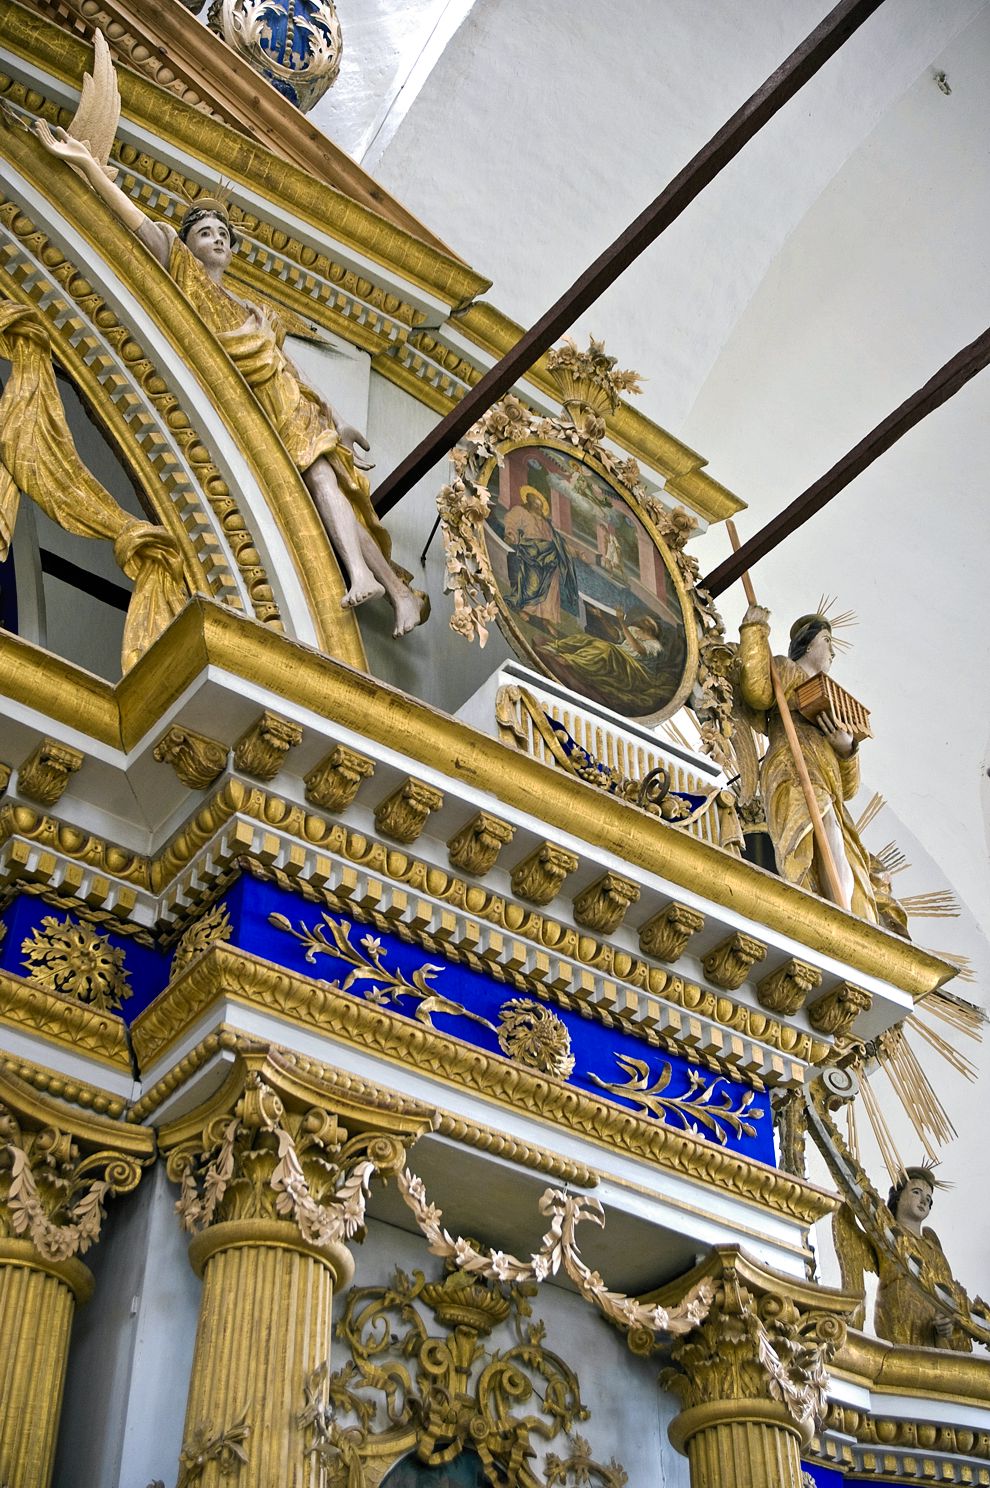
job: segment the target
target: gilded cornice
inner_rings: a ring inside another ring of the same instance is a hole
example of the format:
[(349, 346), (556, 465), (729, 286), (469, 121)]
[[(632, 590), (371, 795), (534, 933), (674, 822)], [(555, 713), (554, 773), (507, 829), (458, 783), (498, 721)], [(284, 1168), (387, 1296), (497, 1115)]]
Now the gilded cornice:
[(418, 1071), (443, 1084), (472, 1092), (513, 1110), (522, 1111), (606, 1148), (620, 1151), (807, 1225), (831, 1211), (835, 1199), (814, 1186), (732, 1152), (651, 1122), (415, 1022), (224, 945), (216, 945), (196, 961), (135, 1020), (131, 1030), (136, 1057), (144, 1070), (168, 1057), (168, 1052), (218, 1000), (264, 1012), (347, 1044), (393, 1064)]
[(892, 1344), (850, 1329), (847, 1340), (833, 1362), (832, 1372), (877, 1394), (915, 1397), (926, 1400), (944, 1400), (953, 1404), (990, 1408), (990, 1356)]
[(5, 971), (0, 971), (0, 1023), (36, 1035), (73, 1053), (81, 1053), (97, 1061), (129, 1074), (131, 1067), (124, 1025), (121, 1019), (51, 993), (36, 984)]
[(0, 1103), (16, 1112), (19, 1122), (41, 1131), (54, 1126), (90, 1147), (110, 1149), (141, 1160), (151, 1159), (156, 1149), (155, 1133), (150, 1129), (92, 1111), (85, 1111), (72, 1104), (53, 1098), (51, 1092), (40, 1094), (32, 1085), (9, 1072), (5, 1064), (0, 1071)]
[[(621, 401), (616, 412), (606, 417), (607, 435), (644, 465), (665, 477), (665, 493), (698, 513), (710, 522), (723, 520), (746, 508), (746, 504), (704, 471), (707, 460), (625, 401)], [(501, 358), (523, 335), (525, 329), (490, 305), (477, 303), (457, 316), (456, 325), (466, 338), (495, 358)], [(559, 400), (560, 392), (551, 375), (544, 355), (525, 376), (555, 405)]]
[(55, 166), (34, 136), (17, 128), (4, 130), (0, 138), (5, 155), (52, 204), (53, 210), (80, 232), (124, 282), (128, 284), (194, 375), (250, 464), (261, 491), (279, 494), (267, 504), (295, 561), (297, 573), (324, 650), (360, 668), (367, 664), (353, 611), (340, 608), (343, 585), (333, 550), (314, 504), (270, 421), (217, 341), (200, 320), (190, 301), (148, 253), (136, 252), (133, 237), (70, 169), (61, 172), (56, 203), (48, 183)]
[[(950, 978), (955, 969), (927, 952), (690, 835), (674, 831), (617, 798), (513, 750), (456, 719), (200, 597), (193, 597), (178, 618), (116, 686), (103, 682), (10, 635), (0, 636), (0, 689), (7, 696), (43, 712), (62, 725), (129, 752), (155, 727), (175, 700), (210, 666), (255, 684), (301, 708), (321, 712), (337, 724), (445, 775), (456, 758), (460, 780), (543, 822), (547, 828), (615, 856), (631, 872), (655, 874), (869, 976), (884, 980), (918, 998)], [(769, 1013), (759, 1012), (768, 1030), (775, 1025)], [(281, 801), (273, 809), (283, 815), (293, 808)]]
[[(377, 208), (404, 211), (365, 176), (366, 188), (381, 194), (374, 210), (256, 142), (123, 66), (118, 79), (124, 116), (172, 146), (204, 162), (211, 178), (219, 174), (232, 181), (239, 181), (322, 233), (332, 220), (334, 238), (375, 261), (397, 269), (413, 283), (456, 307), (485, 292), (490, 283), (450, 254), (415, 235), (427, 231), (408, 214), (409, 232), (384, 219)], [(0, 38), (13, 52), (77, 90), (92, 61), (92, 46), (13, 0), (0, 9)], [(294, 127), (305, 132), (309, 127), (290, 109)], [(267, 86), (255, 76), (255, 98)], [(334, 148), (321, 134), (318, 141), (325, 152)], [(358, 167), (351, 167), (356, 172), (347, 189), (358, 187)], [(226, 67), (230, 49), (218, 44)]]
[(27, 1059), (6, 1054), (0, 1057), (0, 1073), (9, 1074), (43, 1094), (113, 1119), (124, 1117), (127, 1103), (122, 1097), (110, 1094), (98, 1086), (74, 1077), (70, 1077)]

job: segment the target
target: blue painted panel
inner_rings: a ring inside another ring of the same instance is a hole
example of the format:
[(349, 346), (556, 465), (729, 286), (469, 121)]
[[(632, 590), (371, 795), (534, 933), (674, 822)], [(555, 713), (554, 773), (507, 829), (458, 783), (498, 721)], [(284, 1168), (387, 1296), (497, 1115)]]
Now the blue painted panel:
[(812, 1463), (802, 1462), (802, 1466), (816, 1484), (816, 1488), (855, 1488), (855, 1480), (849, 1479), (835, 1469)]
[(87, 930), (92, 930), (111, 951), (119, 952), (130, 992), (118, 1011), (128, 1025), (153, 1000), (168, 982), (168, 957), (156, 950), (137, 943), (133, 939), (108, 932), (105, 927), (91, 925), (67, 911), (51, 905), (32, 895), (19, 895), (5, 910), (2, 917), (6, 930), (0, 950), (0, 967), (18, 976), (29, 976), (33, 965), (24, 958), (24, 942), (33, 938), (35, 930), (41, 928), (43, 919), (50, 918), (60, 926), (86, 924)]
[[(387, 932), (375, 933), (339, 914), (329, 915), (287, 890), (243, 876), (225, 897), (237, 946), (309, 977), (344, 984), (353, 995), (374, 1000), (408, 1017), (429, 1013), (436, 1028), (504, 1058), (497, 1034), (500, 1008), (510, 999), (525, 995), (483, 973), (405, 943)], [(567, 1028), (575, 1063), (568, 1082), (592, 1095), (603, 1094), (641, 1115), (651, 1113), (616, 1091), (603, 1092), (596, 1080), (625, 1087), (633, 1077), (662, 1101), (694, 1097), (695, 1108), (675, 1105), (660, 1109), (659, 1118), (676, 1129), (696, 1131), (703, 1138), (771, 1164), (775, 1161), (768, 1097), (753, 1094), (742, 1082), (717, 1077), (675, 1054), (666, 1055), (633, 1036), (554, 1005), (553, 1010)], [(620, 1065), (619, 1058), (638, 1061), (635, 1070)], [(339, 926), (343, 944), (335, 944), (332, 926)], [(307, 943), (297, 935), (308, 932), (318, 938)], [(704, 1087), (712, 1091), (703, 1103), (698, 1097)], [(732, 1119), (748, 1097), (739, 1119)]]

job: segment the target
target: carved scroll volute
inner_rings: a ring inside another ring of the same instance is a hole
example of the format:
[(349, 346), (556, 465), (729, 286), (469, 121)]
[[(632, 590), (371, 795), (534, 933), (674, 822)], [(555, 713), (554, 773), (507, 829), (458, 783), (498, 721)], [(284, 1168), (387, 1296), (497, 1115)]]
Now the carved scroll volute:
[(704, 1265), (656, 1295), (663, 1302), (707, 1272), (718, 1283), (706, 1318), (686, 1336), (674, 1340), (660, 1382), (680, 1399), (682, 1410), (669, 1429), (673, 1444), (690, 1458), (692, 1483), (745, 1482), (756, 1488), (802, 1488), (800, 1455), (824, 1417), (827, 1403), (828, 1365), (846, 1337), (846, 1320), (856, 1307), (856, 1298), (767, 1271), (731, 1247), (719, 1247)]
[(154, 1150), (154, 1135), (147, 1129), (93, 1115), (38, 1094), (16, 1077), (0, 1074), (0, 1347), (6, 1365), (0, 1371), (0, 1480), (22, 1488), (48, 1488), (51, 1478), (70, 1332), (76, 1303), (86, 1301), (93, 1290), (93, 1276), (79, 1258), (100, 1239), (108, 1199), (134, 1188)]
[(180, 1464), (180, 1482), (191, 1464), (202, 1463), (201, 1488), (225, 1488), (224, 1470), (236, 1459), (238, 1488), (266, 1488), (285, 1479), (285, 1463), (292, 1463), (298, 1488), (325, 1488), (325, 1467), (311, 1452), (303, 1408), (308, 1383), (325, 1370), (330, 1356), (333, 1290), (354, 1274), (349, 1244), (363, 1235), (365, 1205), (372, 1177), (396, 1172), (404, 1165), (407, 1147), (434, 1122), (429, 1109), (373, 1107), (337, 1095), (321, 1068), (291, 1055), (262, 1048), (241, 1053), (225, 1085), (205, 1106), (159, 1133), (171, 1178), (181, 1186), (177, 1208), (184, 1227), (193, 1233), (189, 1256), (203, 1283)]

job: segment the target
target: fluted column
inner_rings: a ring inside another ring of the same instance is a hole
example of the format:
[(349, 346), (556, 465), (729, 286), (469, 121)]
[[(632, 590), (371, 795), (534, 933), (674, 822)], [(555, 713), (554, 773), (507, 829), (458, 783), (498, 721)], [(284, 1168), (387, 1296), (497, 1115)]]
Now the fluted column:
[(324, 1488), (328, 1462), (327, 1395), (334, 1287), (350, 1282), (354, 1265), (346, 1243), (362, 1229), (366, 1194), (373, 1174), (401, 1167), (407, 1143), (429, 1125), (429, 1119), (349, 1106), (347, 1131), (328, 1104), (328, 1091), (265, 1051), (242, 1055), (231, 1079), (209, 1109), (160, 1134), (170, 1149), (169, 1173), (182, 1187), (178, 1211), (193, 1234), (189, 1259), (203, 1283), (178, 1482), (202, 1488), (228, 1488), (235, 1467), (238, 1488)]
[(154, 1144), (150, 1132), (90, 1116), (44, 1097), (13, 1076), (0, 1076), (0, 1483), (15, 1488), (48, 1488), (52, 1473), (75, 1305), (88, 1300), (93, 1290), (93, 1275), (77, 1257), (99, 1238), (106, 1197), (134, 1188)]
[(702, 1322), (670, 1347), (671, 1366), (662, 1373), (660, 1382), (678, 1396), (683, 1408), (668, 1430), (673, 1445), (689, 1457), (691, 1488), (802, 1488), (801, 1450), (808, 1445), (825, 1411), (829, 1361), (846, 1336), (846, 1319), (856, 1299), (766, 1270), (727, 1246), (678, 1285), (692, 1285), (706, 1272), (717, 1281), (712, 1302)]

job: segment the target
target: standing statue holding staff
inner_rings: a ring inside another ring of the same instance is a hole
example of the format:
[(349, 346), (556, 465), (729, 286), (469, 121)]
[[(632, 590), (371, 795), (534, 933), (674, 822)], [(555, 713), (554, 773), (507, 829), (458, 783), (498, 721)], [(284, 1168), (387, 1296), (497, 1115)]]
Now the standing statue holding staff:
[(152, 220), (114, 182), (115, 171), (106, 164), (119, 119), (120, 101), (109, 51), (101, 33), (96, 32), (93, 76), (85, 78), (80, 106), (69, 130), (51, 129), (43, 120), (36, 123), (36, 133), (47, 149), (75, 169), (162, 265), (187, 297), (237, 367), (275, 427), (310, 492), (350, 583), (340, 604), (351, 608), (386, 593), (395, 611), (395, 636), (404, 635), (426, 618), (426, 597), (408, 587), (409, 575), (392, 563), (390, 538), (372, 508), (369, 482), (355, 460), (354, 445), (369, 446), (357, 429), (344, 425), (330, 405), (308, 384), (282, 350), (283, 336), (262, 309), (235, 296), (222, 282), (238, 242), (224, 200), (201, 197), (186, 211), (178, 229)]

